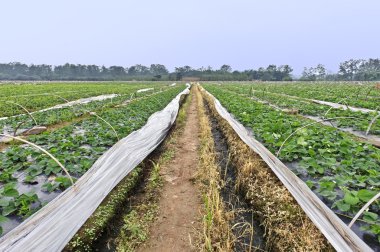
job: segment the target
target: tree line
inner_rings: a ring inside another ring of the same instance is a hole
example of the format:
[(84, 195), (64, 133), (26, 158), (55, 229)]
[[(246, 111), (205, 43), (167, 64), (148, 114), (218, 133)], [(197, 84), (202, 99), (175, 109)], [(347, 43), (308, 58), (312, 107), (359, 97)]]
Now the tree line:
[(338, 73), (328, 73), (324, 65), (319, 64), (315, 67), (304, 68), (302, 75), (301, 80), (311, 81), (322, 80), (332, 80), (365, 81), (380, 81), (380, 59), (376, 58), (375, 60), (371, 58), (367, 60), (361, 59), (358, 60), (352, 59), (340, 63)]
[[(67, 64), (55, 66), (43, 64), (41, 65), (29, 65), (16, 62), (10, 63), (0, 64), (0, 80), (92, 80), (96, 81), (109, 80), (160, 80), (177, 81), (189, 78), (197, 79), (201, 81), (246, 81), (250, 80), (271, 81), (290, 81), (296, 78), (292, 75), (293, 69), (288, 65), (271, 65), (254, 69), (240, 71), (234, 70), (228, 65), (222, 65), (219, 69), (214, 69), (209, 66), (196, 69), (189, 66), (175, 67), (175, 71), (171, 72), (162, 64), (152, 64), (148, 66), (137, 64), (129, 67), (115, 66), (108, 67), (95, 65)], [(380, 80), (380, 59), (357, 60), (352, 59), (340, 63), (338, 72), (334, 73), (328, 72), (323, 64), (319, 64), (314, 67), (305, 67), (300, 80), (308, 81), (325, 80), (336, 80), (367, 81)]]

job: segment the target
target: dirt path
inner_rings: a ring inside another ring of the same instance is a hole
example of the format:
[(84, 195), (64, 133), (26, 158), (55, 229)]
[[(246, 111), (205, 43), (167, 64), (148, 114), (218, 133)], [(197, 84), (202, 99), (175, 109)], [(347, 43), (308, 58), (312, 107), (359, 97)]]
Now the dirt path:
[(152, 226), (150, 232), (150, 239), (137, 251), (193, 251), (195, 250), (191, 243), (194, 242), (194, 231), (197, 226), (200, 226), (199, 221), (199, 214), (201, 206), (201, 202), (200, 195), (196, 186), (192, 183), (192, 179), (197, 170), (198, 160), (198, 150), (199, 142), (198, 135), (199, 131), (196, 96), (192, 94), (192, 99), (187, 112), (187, 118), (183, 133), (176, 143), (175, 152), (175, 157), (168, 164), (161, 168), (161, 172), (165, 180), (159, 205), (160, 210), (157, 221)]

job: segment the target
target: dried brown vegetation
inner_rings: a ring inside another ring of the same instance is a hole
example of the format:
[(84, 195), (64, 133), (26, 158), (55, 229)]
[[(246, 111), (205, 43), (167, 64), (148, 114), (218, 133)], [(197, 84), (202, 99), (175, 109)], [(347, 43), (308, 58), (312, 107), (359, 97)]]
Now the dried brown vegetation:
[(226, 212), (220, 193), (220, 189), (222, 184), (217, 163), (216, 153), (214, 147), (214, 141), (212, 136), (210, 123), (205, 112), (202, 96), (196, 87), (194, 90), (197, 97), (199, 122), (199, 136), (200, 140), (199, 159), (198, 171), (197, 176), (203, 196), (203, 200), (204, 208), (202, 213), (203, 215), (203, 232), (199, 236), (199, 249), (202, 251), (233, 251), (233, 242), (234, 238), (229, 223), (232, 213)]

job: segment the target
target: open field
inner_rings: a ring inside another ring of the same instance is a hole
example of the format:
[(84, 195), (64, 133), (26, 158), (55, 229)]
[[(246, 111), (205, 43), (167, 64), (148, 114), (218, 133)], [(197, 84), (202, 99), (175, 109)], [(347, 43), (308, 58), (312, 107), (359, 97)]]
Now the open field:
[[(179, 251), (289, 251), (380, 250), (380, 202), (374, 198), (380, 191), (380, 87), (377, 83), (291, 82), (214, 82), (192, 83), (190, 94), (186, 91), (189, 84), (166, 82), (91, 82), (81, 83), (0, 84), (0, 232), (0, 250), (16, 250), (29, 245), (31, 240), (37, 241), (33, 248), (37, 250), (52, 241), (55, 250), (77, 251), (151, 251), (161, 248)], [(230, 121), (221, 113), (218, 101), (232, 119)], [(347, 227), (361, 209), (365, 209), (351, 227)], [(60, 217), (70, 220), (62, 224), (51, 224)], [(258, 147), (253, 149), (249, 142), (254, 142)], [(97, 187), (87, 186), (98, 181)]]

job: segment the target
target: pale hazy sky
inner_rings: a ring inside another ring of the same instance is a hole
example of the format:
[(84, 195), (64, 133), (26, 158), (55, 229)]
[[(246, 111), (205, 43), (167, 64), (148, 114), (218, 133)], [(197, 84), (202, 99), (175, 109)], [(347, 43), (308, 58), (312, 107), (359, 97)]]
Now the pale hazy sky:
[(193, 67), (210, 66), (218, 68), (223, 64), (229, 64), (237, 70), (256, 68), (270, 64), (291, 64), (297, 73), (301, 72), (304, 66), (313, 66), (319, 63), (325, 64), (328, 69), (336, 70), (339, 62), (352, 58), (373, 58), (380, 57), (380, 0), (202, 0), (183, 1), (179, 0), (103, 0), (2, 0), (0, 4), (0, 63), (19, 61), (26, 63), (59, 65), (68, 62), (78, 64), (116, 65), (129, 66), (135, 64), (144, 64), (159, 63), (164, 64), (171, 70), (176, 66), (189, 65)]

